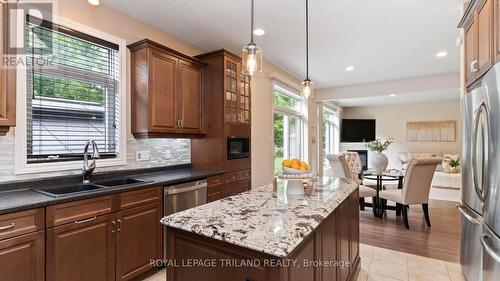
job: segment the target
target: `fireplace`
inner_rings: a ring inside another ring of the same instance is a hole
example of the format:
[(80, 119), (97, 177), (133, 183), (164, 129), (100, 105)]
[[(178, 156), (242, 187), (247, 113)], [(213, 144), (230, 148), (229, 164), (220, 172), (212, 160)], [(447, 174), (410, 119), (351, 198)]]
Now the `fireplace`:
[(366, 150), (347, 150), (350, 152), (357, 152), (361, 160), (362, 166), (363, 171), (366, 171), (368, 168), (368, 151)]

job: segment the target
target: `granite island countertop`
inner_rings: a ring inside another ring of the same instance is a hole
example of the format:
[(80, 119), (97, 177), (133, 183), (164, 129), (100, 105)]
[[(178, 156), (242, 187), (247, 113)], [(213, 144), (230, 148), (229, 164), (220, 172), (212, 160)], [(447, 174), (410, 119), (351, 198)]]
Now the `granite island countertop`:
[(164, 217), (161, 221), (164, 225), (261, 252), (278, 257), (286, 257), (311, 233), (353, 192), (357, 189), (358, 184), (346, 179), (330, 178), (325, 187), (316, 187), (310, 196), (297, 196), (286, 194), (285, 182), (279, 181), (275, 192), (272, 185), (262, 186), (240, 194)]

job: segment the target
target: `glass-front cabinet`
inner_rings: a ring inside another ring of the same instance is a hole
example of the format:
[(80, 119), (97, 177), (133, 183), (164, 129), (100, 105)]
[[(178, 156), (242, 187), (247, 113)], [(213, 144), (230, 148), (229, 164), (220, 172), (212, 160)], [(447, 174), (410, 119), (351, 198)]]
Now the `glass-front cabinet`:
[(225, 73), (225, 79), (224, 84), (225, 94), (224, 109), (225, 123), (240, 124), (250, 124), (251, 117), (250, 116), (250, 77), (241, 74), (241, 63), (233, 59), (226, 57), (224, 61)]

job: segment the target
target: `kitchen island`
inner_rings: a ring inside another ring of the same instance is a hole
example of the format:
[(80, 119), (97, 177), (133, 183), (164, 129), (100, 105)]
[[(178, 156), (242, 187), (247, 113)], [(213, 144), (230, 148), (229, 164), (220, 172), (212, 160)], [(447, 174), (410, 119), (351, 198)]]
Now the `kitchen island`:
[(348, 180), (331, 178), (323, 180), (324, 184), (315, 188), (311, 195), (303, 196), (294, 196), (286, 194), (286, 182), (279, 182), (276, 188), (271, 185), (255, 188), (250, 191), (165, 217), (161, 221), (167, 228), (167, 257), (164, 261), (167, 268), (167, 281), (214, 280), (269, 281), (356, 280), (359, 267), (359, 211), (358, 184)]

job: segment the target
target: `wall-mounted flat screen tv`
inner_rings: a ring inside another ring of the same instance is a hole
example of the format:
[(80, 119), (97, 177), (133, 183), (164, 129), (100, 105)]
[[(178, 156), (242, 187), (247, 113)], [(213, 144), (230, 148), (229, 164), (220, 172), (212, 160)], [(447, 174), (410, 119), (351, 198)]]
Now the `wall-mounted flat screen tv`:
[(342, 119), (341, 132), (341, 142), (367, 142), (375, 140), (376, 134), (376, 119)]

